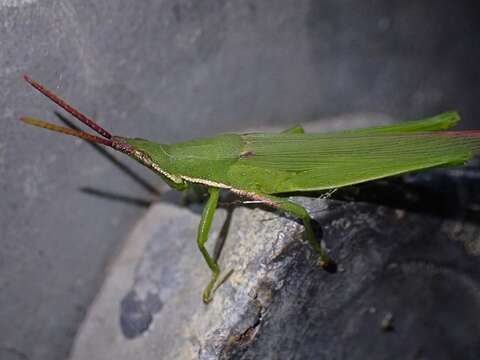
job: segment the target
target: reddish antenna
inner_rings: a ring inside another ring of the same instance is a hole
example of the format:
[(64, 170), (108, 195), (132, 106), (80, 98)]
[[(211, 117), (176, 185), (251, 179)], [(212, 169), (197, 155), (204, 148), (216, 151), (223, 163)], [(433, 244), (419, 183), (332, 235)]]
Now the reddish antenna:
[(108, 146), (113, 147), (112, 140), (105, 139), (98, 136), (92, 135), (87, 133), (83, 131), (78, 130), (64, 127), (49, 123), (35, 118), (29, 117), (23, 117), (19, 119), (25, 123), (31, 125), (42, 128), (69, 135), (78, 137), (91, 142), (102, 144)]
[(112, 135), (106, 130), (100, 126), (93, 120), (74, 108), (65, 101), (49, 90), (34, 80), (30, 78), (26, 75), (24, 75), (24, 78), (28, 83), (45, 96), (47, 97), (73, 116), (82, 122), (96, 132), (102, 136), (108, 139), (112, 139)]

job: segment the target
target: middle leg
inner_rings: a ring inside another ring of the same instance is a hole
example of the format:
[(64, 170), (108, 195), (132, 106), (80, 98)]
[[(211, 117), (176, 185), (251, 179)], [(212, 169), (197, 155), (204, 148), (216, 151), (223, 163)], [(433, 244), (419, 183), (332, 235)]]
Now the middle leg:
[(288, 200), (280, 197), (269, 195), (259, 195), (257, 200), (264, 200), (269, 205), (279, 209), (302, 220), (304, 226), (306, 238), (309, 244), (319, 256), (319, 262), (323, 269), (326, 269), (335, 264), (328, 256), (325, 250), (317, 240), (313, 229), (310, 215), (304, 207)]

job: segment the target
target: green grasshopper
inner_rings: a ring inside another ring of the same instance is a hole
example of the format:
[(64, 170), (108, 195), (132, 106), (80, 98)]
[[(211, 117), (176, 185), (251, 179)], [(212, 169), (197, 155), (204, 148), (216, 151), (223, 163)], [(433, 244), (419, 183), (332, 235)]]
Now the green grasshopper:
[(315, 237), (310, 216), (306, 209), (300, 205), (290, 201), (286, 195), (297, 192), (306, 192), (328, 190), (410, 172), (442, 166), (462, 165), (480, 151), (480, 131), (444, 131), (455, 125), (460, 118), (457, 112), (447, 112), (431, 118), (392, 125), (326, 133), (316, 133), (306, 134), (299, 125), (279, 133), (225, 134), (173, 144), (162, 144), (142, 139), (114, 136), (36, 81), (24, 76), (25, 80), (40, 92), (101, 136), (96, 136), (85, 132), (59, 126), (29, 117), (20, 119), (25, 123), (81, 138), (90, 142), (104, 145), (126, 154), (155, 172), (174, 190), (185, 191), (190, 184), (201, 184), (208, 189), (209, 197), (202, 214), (198, 230), (197, 244), (212, 273), (211, 279), (203, 293), (203, 302), (210, 302), (215, 291), (225, 278), (219, 280), (220, 270), (218, 263), (208, 252), (205, 246), (219, 198), (220, 189), (225, 189), (243, 197), (266, 204), (302, 220), (307, 241), (318, 255), (320, 265), (326, 269), (332, 263), (325, 251)]

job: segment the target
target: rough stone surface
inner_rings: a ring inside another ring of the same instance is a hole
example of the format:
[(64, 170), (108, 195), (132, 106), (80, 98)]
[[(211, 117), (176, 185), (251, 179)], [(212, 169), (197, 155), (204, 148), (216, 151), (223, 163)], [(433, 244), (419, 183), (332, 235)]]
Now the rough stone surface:
[[(75, 343), (72, 359), (220, 359), (455, 359), (476, 359), (480, 350), (478, 314), (480, 310), (480, 267), (478, 249), (480, 242), (477, 185), (472, 185), (470, 177), (479, 171), (472, 169), (463, 174), (439, 172), (429, 176), (411, 177), (402, 183), (405, 197), (397, 199), (398, 208), (379, 205), (373, 197), (371, 202), (352, 202), (307, 198), (293, 198), (307, 207), (320, 226), (318, 234), (338, 264), (338, 271), (331, 275), (317, 266), (317, 257), (301, 239), (302, 226), (293, 219), (257, 208), (234, 207), (220, 258), (221, 269), (234, 269), (233, 274), (218, 290), (212, 303), (206, 306), (201, 302), (201, 292), (208, 279), (209, 274), (194, 241), (199, 218), (197, 206), (187, 210), (168, 203), (157, 203), (137, 226), (121, 255), (113, 265), (109, 276), (92, 307)], [(441, 203), (449, 199), (446, 207), (424, 208), (419, 212), (404, 209), (409, 203), (424, 202), (422, 187), (441, 177), (443, 189), (435, 195)], [(228, 212), (220, 209), (211, 236), (217, 238)], [(467, 197), (453, 202), (453, 196), (461, 189)], [(372, 189), (361, 187), (356, 190), (367, 198)], [(335, 196), (341, 198), (351, 196), (348, 190)]]
[[(450, 108), (459, 109), (471, 127), (480, 117), (478, 104), (479, 78), (478, 18), (474, 2), (430, 1), (409, 2), (312, 0), (239, 1), (235, 0), (101, 0), (0, 0), (0, 234), (0, 358), (65, 359), (78, 325), (101, 283), (106, 265), (153, 196), (148, 190), (81, 142), (26, 127), (15, 120), (22, 115), (33, 115), (56, 122), (54, 107), (20, 80), (24, 72), (43, 82), (115, 133), (171, 142), (216, 133), (266, 125), (311, 121), (326, 115), (362, 112), (389, 113), (400, 119), (427, 115)], [(147, 172), (132, 164), (132, 169), (152, 179)], [(89, 187), (89, 194), (110, 195), (94, 197), (77, 190)], [(126, 300), (125, 306), (135, 313), (137, 306)], [(154, 298), (147, 308), (147, 312), (158, 307)]]

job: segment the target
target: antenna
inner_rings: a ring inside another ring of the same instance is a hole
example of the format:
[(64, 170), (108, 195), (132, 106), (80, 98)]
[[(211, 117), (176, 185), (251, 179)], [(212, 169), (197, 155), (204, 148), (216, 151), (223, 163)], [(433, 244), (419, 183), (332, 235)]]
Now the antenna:
[(27, 124), (42, 128), (69, 135), (81, 138), (88, 141), (101, 144), (112, 147), (112, 140), (108, 140), (94, 135), (89, 134), (83, 131), (78, 130), (60, 126), (43, 121), (35, 118), (29, 117), (23, 117), (19, 120)]
[[(112, 139), (112, 135), (104, 129), (93, 120), (74, 108), (64, 100), (43, 86), (39, 83), (25, 75), (24, 74), (24, 78), (28, 83), (45, 96), (47, 97), (73, 116), (82, 122), (96, 132), (102, 136), (108, 139)], [(58, 131), (53, 129), (52, 127), (48, 127), (40, 125), (40, 127), (50, 128), (51, 130)], [(30, 124), (37, 126), (31, 121), (24, 121)], [(73, 135), (72, 132), (68, 134)], [(67, 133), (62, 130), (61, 132)]]

